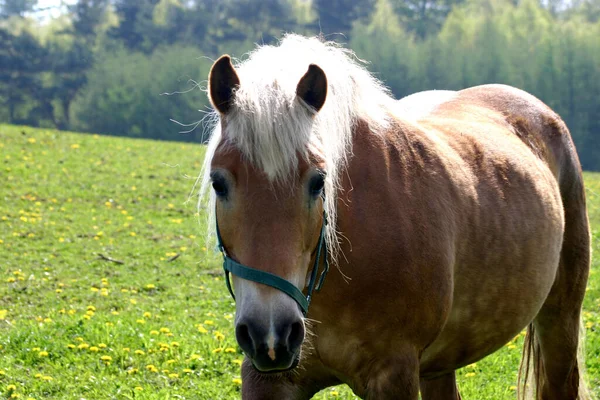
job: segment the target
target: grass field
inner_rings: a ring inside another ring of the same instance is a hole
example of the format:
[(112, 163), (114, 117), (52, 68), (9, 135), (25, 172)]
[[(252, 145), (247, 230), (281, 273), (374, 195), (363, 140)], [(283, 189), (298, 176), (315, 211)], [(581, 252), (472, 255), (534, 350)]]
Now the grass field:
[[(232, 323), (234, 306), (221, 277), (220, 256), (204, 246), (202, 219), (197, 217), (194, 200), (187, 201), (203, 158), (203, 146), (136, 140), (0, 125), (0, 398), (49, 399), (239, 399), (241, 350), (236, 346)], [(458, 372), (460, 389), (465, 399), (515, 399), (516, 376), (522, 341), (520, 337), (495, 354)], [(587, 334), (587, 365), (594, 392), (600, 395), (600, 257), (595, 258), (585, 304), (584, 318)], [(586, 173), (586, 180), (595, 255), (600, 253), (600, 174)], [(321, 391), (318, 399), (355, 399), (347, 387), (342, 386)]]

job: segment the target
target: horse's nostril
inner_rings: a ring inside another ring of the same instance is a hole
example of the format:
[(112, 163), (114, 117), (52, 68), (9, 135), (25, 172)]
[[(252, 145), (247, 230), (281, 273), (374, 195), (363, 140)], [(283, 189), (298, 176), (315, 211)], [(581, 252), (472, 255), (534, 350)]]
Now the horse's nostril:
[(304, 326), (301, 320), (296, 322), (292, 323), (290, 331), (287, 342), (288, 342), (288, 348), (294, 352), (302, 343), (304, 339)]
[(250, 334), (249, 330), (248, 325), (242, 323), (237, 325), (235, 330), (237, 342), (246, 354), (251, 357), (255, 354), (255, 347)]

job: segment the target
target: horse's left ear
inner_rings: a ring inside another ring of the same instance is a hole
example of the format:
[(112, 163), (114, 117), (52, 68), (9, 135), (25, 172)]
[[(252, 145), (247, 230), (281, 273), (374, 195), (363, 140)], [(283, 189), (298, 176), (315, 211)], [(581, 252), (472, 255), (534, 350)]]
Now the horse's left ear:
[(318, 66), (314, 64), (310, 64), (308, 70), (300, 80), (297, 86), (296, 91), (297, 96), (303, 100), (306, 104), (318, 112), (324, 105), (327, 95), (327, 78), (324, 71)]
[(212, 66), (209, 76), (209, 92), (211, 102), (215, 109), (216, 109), (223, 114), (226, 114), (230, 110), (234, 100), (234, 91), (240, 84), (239, 78), (233, 66), (229, 55), (223, 55)]

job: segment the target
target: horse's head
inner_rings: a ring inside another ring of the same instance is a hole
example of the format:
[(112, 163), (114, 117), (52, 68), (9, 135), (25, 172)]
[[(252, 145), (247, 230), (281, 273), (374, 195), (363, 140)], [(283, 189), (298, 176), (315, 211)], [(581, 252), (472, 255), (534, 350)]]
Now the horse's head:
[[(232, 129), (257, 129), (251, 124), (239, 120), (245, 117), (236, 113), (235, 93), (244, 87), (228, 56), (223, 56), (213, 65), (209, 80), (209, 92), (212, 104), (220, 114), (222, 138), (214, 152), (210, 167), (210, 176), (216, 197), (216, 211), (217, 231), (223, 250), (231, 262), (254, 274), (259, 271), (257, 279), (231, 270), (236, 302), (235, 330), (237, 341), (256, 369), (262, 372), (284, 371), (296, 367), (305, 333), (301, 302), (278, 286), (261, 283), (268, 273), (283, 279), (300, 290), (304, 289), (316, 258), (317, 250), (322, 242), (324, 218), (324, 199), (323, 190), (326, 177), (325, 164), (317, 155), (299, 156), (286, 179), (276, 179), (246, 156), (232, 137), (246, 132), (231, 132)], [(315, 65), (311, 65), (296, 85), (294, 104), (305, 108), (305, 115), (311, 118), (323, 107), (327, 92), (327, 82), (324, 72)], [(239, 121), (231, 123), (235, 117)]]

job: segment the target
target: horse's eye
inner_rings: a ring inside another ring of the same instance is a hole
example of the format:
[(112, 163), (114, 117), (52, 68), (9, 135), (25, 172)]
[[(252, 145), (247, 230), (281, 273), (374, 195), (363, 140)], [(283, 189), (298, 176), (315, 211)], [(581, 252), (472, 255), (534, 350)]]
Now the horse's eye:
[(224, 198), (226, 197), (228, 192), (227, 187), (227, 186), (224, 180), (220, 179), (213, 180), (212, 185), (212, 186), (215, 192), (218, 197)]
[(323, 175), (319, 174), (320, 175), (315, 175), (310, 181), (309, 186), (310, 194), (314, 196), (318, 196), (322, 193), (325, 181), (324, 182), (325, 177)]

